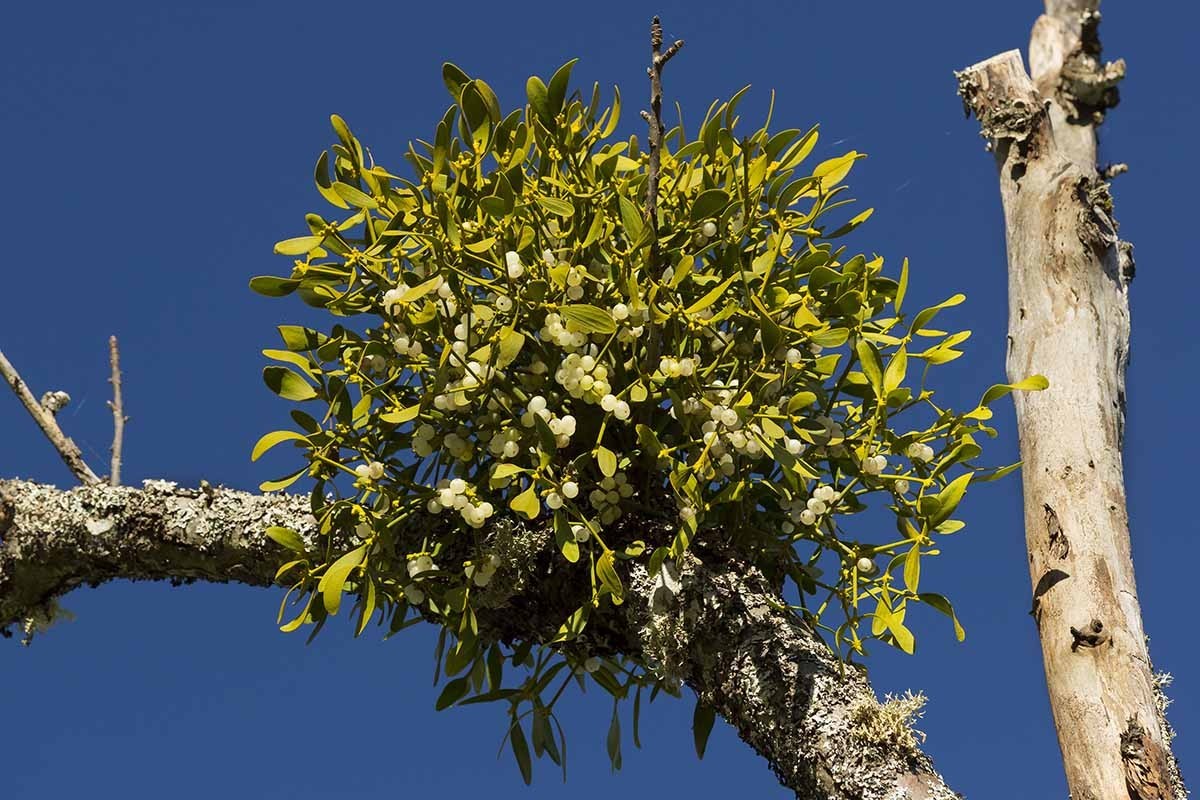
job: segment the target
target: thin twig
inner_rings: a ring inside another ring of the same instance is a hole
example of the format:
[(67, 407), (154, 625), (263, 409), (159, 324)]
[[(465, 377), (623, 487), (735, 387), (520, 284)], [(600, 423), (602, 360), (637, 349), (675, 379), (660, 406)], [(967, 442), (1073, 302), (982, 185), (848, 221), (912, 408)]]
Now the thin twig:
[(120, 486), (120, 479), (124, 426), (127, 418), (123, 414), (122, 388), (119, 361), (118, 339), (114, 334), (109, 340), (110, 361), (111, 373), (110, 382), (113, 388), (113, 400), (107, 403), (112, 410), (114, 421), (114, 435), (111, 450), (111, 467), (109, 481), (112, 486)]
[[(662, 119), (662, 73), (666, 64), (684, 44), (683, 40), (676, 40), (664, 53), (661, 49), (663, 38), (660, 19), (657, 15), (652, 18), (651, 33), (652, 64), (647, 69), (651, 87), (650, 98), (651, 112), (642, 111), (641, 115), (648, 125), (648, 140), (649, 158), (644, 213), (645, 222), (652, 232), (650, 255), (650, 276), (656, 280), (661, 277), (663, 268), (659, 239), (658, 212), (658, 201), (663, 130)], [(658, 363), (661, 344), (659, 333), (651, 320), (649, 327), (646, 346), (647, 363)]]
[(646, 222), (654, 233), (651, 245), (652, 265), (656, 271), (660, 266), (658, 216), (657, 211), (663, 131), (662, 118), (662, 73), (666, 64), (684, 44), (683, 40), (676, 40), (664, 53), (661, 49), (663, 39), (661, 22), (658, 16), (653, 16), (651, 28), (652, 61), (647, 70), (651, 85), (650, 103), (651, 112), (641, 112), (649, 127), (648, 137), (649, 159), (644, 215)]
[(37, 401), (14, 367), (0, 350), (0, 374), (32, 416), (73, 474), (85, 485), (97, 485), (102, 483), (101, 479), (94, 473), (84, 460), (80, 450), (69, 437), (65, 435), (58, 425), (52, 413)]

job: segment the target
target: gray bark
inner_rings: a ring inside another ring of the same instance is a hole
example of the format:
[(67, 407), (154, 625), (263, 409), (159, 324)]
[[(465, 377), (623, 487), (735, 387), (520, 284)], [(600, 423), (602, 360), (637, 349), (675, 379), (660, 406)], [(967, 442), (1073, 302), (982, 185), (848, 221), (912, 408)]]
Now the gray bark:
[[(1039, 372), (1051, 381), (1048, 391), (1015, 394), (1023, 470), (1027, 543), (1033, 588), (1032, 611), (1040, 636), (1049, 693), (1071, 794), (1075, 800), (1184, 798), (1185, 790), (1170, 748), (1171, 731), (1163, 715), (1164, 703), (1150, 663), (1133, 573), (1121, 451), (1130, 327), (1128, 290), (1133, 274), (1132, 246), (1118, 239), (1107, 178), (1118, 170), (1099, 170), (1096, 161), (1096, 128), (1116, 99), (1116, 83), (1124, 73), (1124, 62), (1100, 62), (1097, 0), (1047, 0), (1047, 13), (1035, 23), (1030, 49), (1031, 76), (1026, 73), (1018, 50), (1004, 53), (959, 73), (960, 92), (997, 158), (1007, 234), (1010, 310), (1007, 366), (1011, 381)], [(1126, 746), (1139, 729), (1137, 748)]]
[[(951, 800), (955, 797), (910, 738), (881, 736), (863, 725), (861, 715), (879, 707), (862, 668), (842, 665), (808, 627), (786, 608), (775, 587), (754, 568), (720, 553), (700, 552), (679, 567), (681, 590), (667, 602), (642, 567), (626, 565), (627, 600), (614, 616), (589, 623), (588, 633), (635, 657), (651, 659), (689, 685), (735, 727), (741, 737), (769, 761), (782, 783), (802, 798), (829, 800)], [(238, 582), (259, 586), (271, 585), (284, 552), (262, 532), (269, 524), (294, 528), (311, 544), (315, 535), (305, 496), (257, 495), (225, 489), (190, 490), (152, 481), (144, 488), (89, 486), (65, 491), (25, 481), (0, 481), (0, 630), (46, 616), (55, 598), (81, 585), (95, 586), (113, 579)], [(508, 641), (520, 637), (544, 642), (579, 602), (566, 596), (547, 569), (557, 555), (550, 532), (503, 520), (506, 558), (479, 614), (482, 637)]]

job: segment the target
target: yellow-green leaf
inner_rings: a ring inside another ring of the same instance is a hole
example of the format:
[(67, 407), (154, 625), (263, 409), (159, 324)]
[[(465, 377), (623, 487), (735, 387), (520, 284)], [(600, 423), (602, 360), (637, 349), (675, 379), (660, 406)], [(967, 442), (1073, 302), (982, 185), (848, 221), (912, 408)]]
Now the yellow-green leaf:
[(268, 433), (262, 436), (254, 446), (251, 455), (251, 460), (256, 461), (266, 452), (275, 446), (285, 441), (307, 441), (305, 436), (295, 431), (283, 430)]
[(325, 609), (330, 615), (335, 615), (339, 610), (343, 588), (351, 572), (362, 563), (368, 545), (364, 544), (340, 556), (328, 569), (318, 583), (318, 591), (322, 593), (322, 598)]
[(611, 477), (616, 474), (617, 466), (617, 459), (615, 454), (610, 450), (602, 445), (598, 445), (596, 449), (596, 457), (598, 465), (602, 473), (607, 477)]
[(954, 628), (957, 641), (962, 642), (965, 638), (965, 631), (959, 622), (952, 606), (948, 600), (942, 595), (931, 593), (922, 593), (918, 595), (920, 601), (927, 604), (950, 617), (953, 623)]
[(573, 205), (569, 202), (558, 198), (546, 196), (538, 196), (537, 201), (540, 206), (548, 212), (556, 216), (563, 217), (569, 217), (573, 215), (574, 209)]
[(391, 424), (402, 424), (410, 421), (416, 418), (419, 414), (421, 409), (420, 403), (409, 407), (383, 413), (380, 416), (381, 421)]
[(587, 333), (613, 334), (616, 330), (616, 325), (610, 313), (595, 306), (584, 304), (561, 305), (558, 310), (561, 317), (569, 323), (573, 323), (579, 331)]
[(893, 356), (888, 365), (883, 377), (883, 394), (887, 395), (901, 385), (906, 375), (907, 367), (907, 355), (905, 347), (901, 347)]
[(1036, 374), (1014, 384), (998, 384), (991, 387), (985, 392), (980, 402), (980, 406), (985, 406), (1013, 391), (1039, 391), (1048, 388), (1049, 380), (1040, 374)]
[(296, 237), (277, 242), (274, 247), (274, 252), (281, 255), (287, 255), (294, 256), (303, 255), (319, 247), (324, 240), (324, 236), (316, 235)]
[(271, 526), (266, 528), (265, 532), (268, 537), (286, 548), (301, 554), (305, 552), (304, 542), (297, 532), (289, 528), (277, 526)]
[(964, 495), (968, 485), (973, 477), (973, 473), (968, 472), (958, 477), (939, 492), (936, 498), (938, 505), (938, 511), (930, 518), (930, 524), (935, 526), (948, 518), (958, 506)]
[(685, 312), (689, 315), (694, 315), (714, 304), (717, 300), (721, 298), (726, 291), (739, 276), (735, 275), (723, 281), (690, 306), (686, 308)]
[(865, 375), (877, 394), (882, 394), (883, 376), (879, 357), (874, 348), (868, 341), (860, 337), (855, 342), (855, 350), (857, 354)]
[(920, 572), (920, 548), (918, 544), (914, 544), (905, 557), (903, 575), (905, 586), (909, 591), (916, 592), (918, 587)]
[(523, 516), (527, 519), (533, 519), (537, 517), (540, 511), (540, 503), (536, 491), (532, 485), (514, 498), (510, 503), (510, 508)]
[(302, 401), (311, 399), (317, 396), (316, 390), (300, 376), (285, 367), (277, 366), (270, 366), (263, 369), (264, 381), (270, 389), (280, 396), (293, 401)]
[(596, 574), (602, 585), (610, 591), (614, 604), (620, 604), (623, 598), (623, 586), (614, 566), (614, 557), (612, 551), (607, 550), (597, 559), (595, 568)]
[(525, 335), (506, 326), (501, 332), (496, 362), (497, 368), (503, 369), (512, 363), (522, 350), (525, 340)]

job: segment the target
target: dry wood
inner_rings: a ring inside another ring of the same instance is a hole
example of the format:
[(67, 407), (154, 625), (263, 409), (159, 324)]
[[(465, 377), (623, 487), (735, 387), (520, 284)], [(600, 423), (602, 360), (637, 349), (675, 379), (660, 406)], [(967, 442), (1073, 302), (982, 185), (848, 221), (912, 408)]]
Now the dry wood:
[[(1100, 62), (1097, 0), (1047, 0), (1047, 13), (1035, 23), (1030, 49), (1031, 79), (1017, 50), (1004, 53), (959, 72), (960, 93), (979, 121), (998, 164), (1006, 227), (1010, 301), (1008, 375), (1013, 381), (1038, 372), (1050, 378), (1048, 391), (1015, 395), (1023, 470), (1026, 535), (1033, 589), (1032, 612), (1040, 634), (1048, 687), (1071, 795), (1076, 800), (1178, 800), (1186, 795), (1170, 749), (1171, 732), (1163, 714), (1164, 702), (1149, 659), (1132, 565), (1121, 452), (1125, 407), (1125, 372), (1129, 349), (1128, 287), (1133, 275), (1132, 246), (1118, 239), (1109, 187), (1096, 164), (1096, 127), (1117, 100), (1116, 83), (1124, 73), (1124, 62)], [(1165, 776), (1153, 795), (1126, 780), (1149, 769)], [(1145, 763), (1134, 770), (1134, 750)]]
[(39, 403), (15, 368), (0, 350), (0, 374), (28, 411), (74, 475), (84, 484), (96, 484), (102, 481), (84, 461), (81, 451), (70, 438), (66, 436), (58, 425), (51, 410)]
[(113, 414), (114, 424), (114, 434), (111, 449), (111, 463), (109, 483), (114, 486), (120, 485), (120, 474), (122, 462), (122, 457), (124, 426), (127, 419), (124, 414), (118, 342), (116, 335), (110, 337), (109, 343), (111, 376), (110, 381), (113, 388), (113, 400), (108, 403)]

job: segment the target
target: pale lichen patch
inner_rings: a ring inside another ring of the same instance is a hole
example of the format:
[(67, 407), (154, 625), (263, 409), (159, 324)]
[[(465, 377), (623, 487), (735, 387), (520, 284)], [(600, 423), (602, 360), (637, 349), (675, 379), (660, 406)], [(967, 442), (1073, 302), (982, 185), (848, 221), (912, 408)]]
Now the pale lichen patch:
[(923, 693), (907, 691), (901, 696), (886, 695), (883, 703), (868, 695), (861, 696), (850, 709), (850, 733), (860, 741), (870, 746), (901, 752), (907, 756), (914, 756), (920, 753), (920, 745), (926, 738), (924, 733), (914, 728), (914, 723), (922, 717), (927, 698)]

